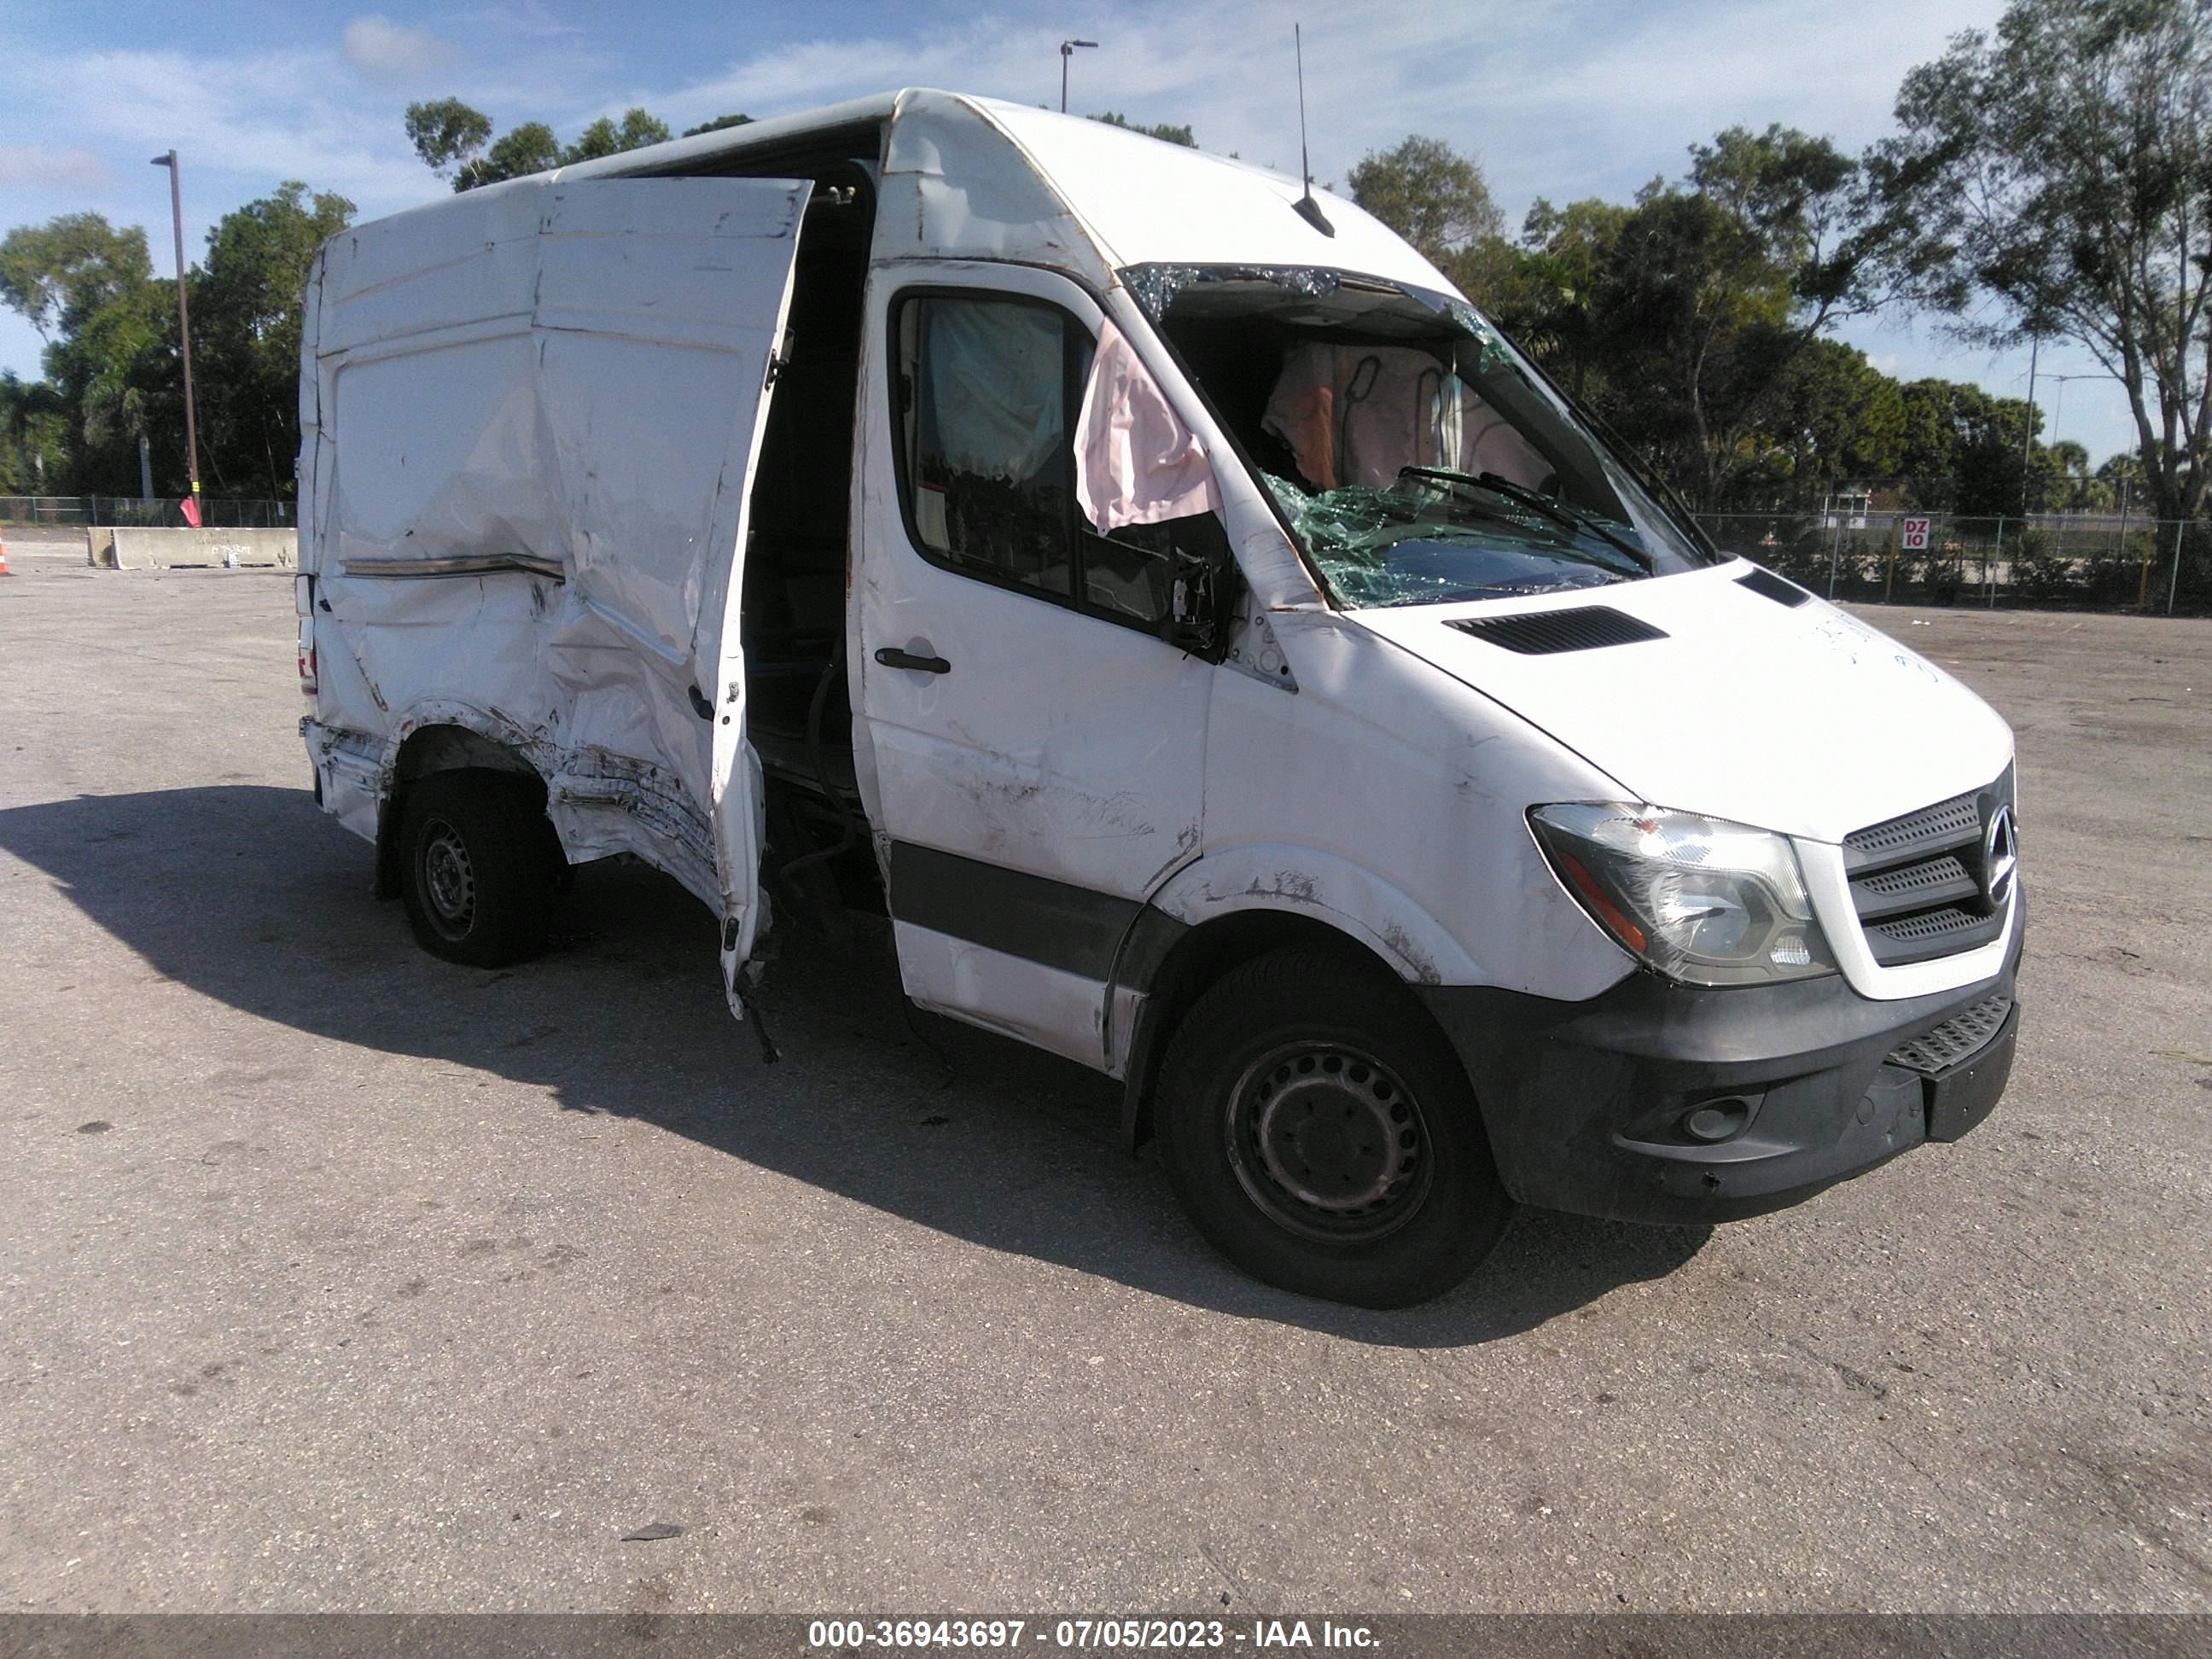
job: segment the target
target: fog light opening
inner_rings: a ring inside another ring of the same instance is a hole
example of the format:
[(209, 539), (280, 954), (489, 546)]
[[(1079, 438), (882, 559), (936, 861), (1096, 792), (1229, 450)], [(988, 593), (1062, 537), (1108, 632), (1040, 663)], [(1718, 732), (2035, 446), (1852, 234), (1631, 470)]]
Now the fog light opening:
[(1708, 1144), (1722, 1143), (1739, 1134), (1749, 1125), (1753, 1108), (1748, 1100), (1740, 1097), (1726, 1097), (1703, 1103), (1684, 1115), (1680, 1126), (1684, 1134), (1691, 1139)]

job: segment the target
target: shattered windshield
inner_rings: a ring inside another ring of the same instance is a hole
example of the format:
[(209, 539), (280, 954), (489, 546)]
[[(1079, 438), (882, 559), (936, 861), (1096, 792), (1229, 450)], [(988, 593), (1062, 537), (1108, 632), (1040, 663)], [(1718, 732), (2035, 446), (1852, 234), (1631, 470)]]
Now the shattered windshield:
[(1256, 465), (1285, 520), (1340, 602), (1350, 608), (1473, 601), (1607, 585), (1698, 568), (1712, 560), (1517, 354), (1462, 301), (1328, 270), (1148, 266), (1122, 273), (1221, 418)]

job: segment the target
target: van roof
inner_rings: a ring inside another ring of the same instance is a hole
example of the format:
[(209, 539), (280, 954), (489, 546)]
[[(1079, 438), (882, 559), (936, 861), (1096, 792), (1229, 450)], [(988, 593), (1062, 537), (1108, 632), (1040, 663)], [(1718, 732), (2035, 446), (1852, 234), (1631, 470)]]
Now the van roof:
[(1102, 290), (1124, 266), (1156, 263), (1334, 268), (1451, 293), (1452, 284), (1408, 244), (1351, 202), (1316, 190), (1335, 234), (1325, 235), (1291, 210), (1302, 190), (1295, 178), (1097, 121), (966, 94), (912, 88), (673, 141), (564, 168), (561, 179), (772, 173), (776, 163), (830, 152), (878, 163), (878, 257), (1008, 260), (1060, 269)]

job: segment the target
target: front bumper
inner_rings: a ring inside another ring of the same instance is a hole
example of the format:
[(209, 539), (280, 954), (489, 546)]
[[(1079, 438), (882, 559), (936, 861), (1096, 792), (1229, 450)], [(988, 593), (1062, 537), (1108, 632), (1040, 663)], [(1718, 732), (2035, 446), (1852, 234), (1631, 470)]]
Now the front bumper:
[(1690, 1224), (1738, 1218), (1787, 1206), (1929, 1139), (1955, 1139), (1987, 1115), (2006, 1084), (2021, 1009), (2013, 994), (2026, 927), (2020, 914), (2002, 972), (1989, 980), (1929, 996), (1881, 1002), (1858, 996), (1839, 975), (1765, 987), (1690, 988), (1641, 969), (1586, 1003), (1559, 1002), (1491, 988), (1419, 988), (1468, 1070), (1506, 1190), (1522, 1204), (1622, 1220)]

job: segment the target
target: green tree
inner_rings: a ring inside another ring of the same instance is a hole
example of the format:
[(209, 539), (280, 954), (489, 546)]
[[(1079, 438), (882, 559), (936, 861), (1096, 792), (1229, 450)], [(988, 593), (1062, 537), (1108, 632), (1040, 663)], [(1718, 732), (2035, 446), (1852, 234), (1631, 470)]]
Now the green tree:
[(2065, 510), (2081, 504), (2084, 494), (2092, 481), (2087, 450), (2073, 440), (2063, 440), (2046, 447), (2039, 446), (2036, 455), (2037, 469), (2045, 482), (2042, 495), (2045, 510)]
[(2030, 423), (2039, 428), (2040, 410), (2032, 411), (2024, 398), (1998, 398), (1979, 386), (1929, 378), (1901, 387), (1905, 420), (1899, 471), (1913, 481), (1916, 504), (1948, 508), (1966, 516), (1990, 517), (2018, 514), (2023, 499), (2022, 445), (2035, 452)]
[(1766, 399), (1760, 423), (1742, 440), (1740, 459), (1745, 477), (1732, 506), (1767, 506), (1808, 499), (1841, 483), (1893, 478), (1900, 471), (1906, 418), (1902, 388), (1874, 367), (1858, 349), (1826, 338), (1810, 341), (1782, 370)]
[(1877, 212), (1861, 185), (1858, 165), (1825, 140), (1775, 125), (1759, 135), (1735, 127), (1692, 150), (1692, 167), (1682, 183), (1647, 185), (1613, 237), (1589, 300), (1593, 350), (1605, 362), (1615, 423), (1648, 451), (1705, 507), (1719, 506), (1754, 450), (1748, 442), (1771, 411), (1769, 399), (1799, 354), (1827, 327), (1875, 307), (1885, 296), (1880, 254), (1899, 228)]
[(46, 470), (66, 453), (66, 418), (55, 390), (44, 380), (26, 383), (11, 371), (0, 371), (0, 493), (29, 495), (48, 493)]
[(1617, 244), (1632, 210), (1591, 198), (1559, 209), (1540, 197), (1526, 216), (1518, 249), (1500, 240), (1478, 244), (1464, 264), (1460, 285), (1579, 400), (1603, 399), (1607, 363), (1597, 309), (1600, 283), (1616, 257)]
[(48, 490), (58, 493), (137, 491), (137, 441), (141, 434), (167, 437), (155, 425), (159, 389), (175, 362), (173, 285), (152, 279), (144, 231), (137, 227), (116, 228), (97, 213), (62, 215), (41, 226), (17, 226), (0, 240), (0, 301), (25, 317), (44, 337), (45, 409), (52, 421), (37, 449)]
[[(669, 127), (641, 106), (627, 109), (619, 122), (602, 116), (586, 125), (574, 142), (563, 147), (551, 126), (538, 121), (520, 123), (494, 139), (490, 118), (456, 98), (408, 105), (404, 125), (411, 144), (422, 161), (459, 191), (665, 142), (672, 136)], [(690, 131), (686, 136), (746, 123), (750, 117), (730, 114)]]
[(1504, 222), (1477, 161), (1456, 152), (1443, 140), (1412, 135), (1389, 151), (1370, 151), (1347, 173), (1346, 183), (1358, 205), (1398, 233), (1448, 275), (1459, 258), (1470, 248), (1501, 235)]
[(210, 477), (223, 492), (279, 497), (292, 495), (299, 434), (297, 416), (303, 291), (318, 249), (351, 222), (355, 204), (339, 194), (310, 191), (305, 183), (287, 179), (270, 196), (247, 204), (227, 216), (210, 232), (204, 270), (196, 276), (192, 292), (195, 360), (202, 445)]
[(561, 153), (562, 165), (586, 161), (667, 141), (672, 137), (671, 129), (640, 106), (626, 111), (619, 125), (605, 116), (586, 125), (576, 141)]
[(2140, 455), (2123, 451), (2109, 458), (2096, 469), (2094, 486), (2103, 493), (2103, 506), (2142, 510), (2144, 472)]
[(1182, 147), (1196, 148), (1193, 129), (1188, 125), (1176, 125), (1168, 124), (1146, 125), (1133, 122), (1121, 113), (1111, 112), (1092, 114), (1088, 118), (1109, 125), (1130, 131)]
[(1958, 333), (1987, 345), (2056, 335), (2078, 342), (2125, 387), (2139, 437), (2146, 488), (2160, 516), (2191, 516), (2203, 506), (2212, 460), (2212, 9), (2195, 0), (2014, 0), (1993, 33), (1962, 33), (1942, 57), (1909, 73), (1896, 105), (1901, 135), (1876, 150), (1874, 171), (1895, 212), (1919, 226), (1920, 235), (1898, 250), (1898, 268), (1921, 298), (1954, 316)]
[(481, 156), (457, 168), (453, 179), (453, 190), (459, 191), (552, 169), (562, 163), (562, 150), (552, 128), (541, 122), (526, 122), (513, 128), (492, 143)]
[(442, 179), (470, 164), (491, 140), (493, 130), (489, 118), (456, 98), (450, 97), (432, 101), (410, 103), (404, 112), (405, 131), (416, 154)]
[[(95, 216), (75, 214), (38, 227), (17, 227), (0, 245), (0, 297), (46, 331), (44, 384), (11, 389), (0, 403), (0, 466), (20, 478), (33, 453), (43, 462), (45, 486), (54, 493), (137, 494), (139, 438), (147, 439), (161, 492), (181, 493), (187, 477), (174, 283), (150, 277), (143, 230), (113, 228)], [(204, 264), (189, 272), (202, 467), (214, 493), (288, 495), (293, 492), (303, 286), (319, 246), (349, 222), (352, 204), (289, 180), (270, 195), (226, 215), (210, 233)]]
[(754, 118), (744, 113), (732, 113), (723, 115), (685, 130), (681, 136), (686, 137), (693, 137), (750, 124)]
[(113, 228), (102, 215), (89, 212), (60, 215), (42, 226), (18, 226), (0, 240), (0, 301), (20, 313), (45, 337), (71, 331), (96, 310), (149, 282), (151, 268), (144, 230), (138, 227)]

